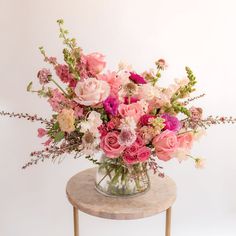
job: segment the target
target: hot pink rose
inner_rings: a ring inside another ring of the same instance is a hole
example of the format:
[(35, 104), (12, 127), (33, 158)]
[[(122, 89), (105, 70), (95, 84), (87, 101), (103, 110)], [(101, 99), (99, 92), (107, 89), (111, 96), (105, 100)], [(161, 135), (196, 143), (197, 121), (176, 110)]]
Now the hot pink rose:
[(119, 157), (119, 155), (123, 152), (124, 148), (124, 147), (119, 144), (118, 140), (119, 132), (117, 131), (112, 131), (114, 132), (109, 132), (105, 135), (107, 136), (102, 137), (100, 145), (101, 148), (104, 152), (106, 156), (111, 158), (115, 158)]
[(180, 148), (189, 149), (193, 148), (192, 147), (193, 141), (194, 136), (193, 138), (193, 134), (192, 132), (188, 132), (188, 133), (181, 134), (177, 136), (178, 143)]
[(124, 104), (121, 104), (118, 109), (119, 112), (122, 117), (128, 117), (126, 116), (133, 117), (137, 122), (139, 119), (143, 114), (144, 113), (143, 110), (142, 106), (138, 103), (133, 103), (128, 105)]
[(78, 103), (82, 105), (88, 106), (95, 105), (105, 100), (109, 95), (110, 91), (110, 87), (108, 83), (104, 81), (100, 80), (97, 80), (96, 78), (89, 78), (81, 82), (78, 82), (75, 88), (75, 93), (77, 96), (74, 100)]
[(94, 76), (100, 73), (105, 67), (106, 63), (104, 61), (104, 56), (102, 54), (98, 53), (93, 53), (83, 56), (87, 63), (87, 68), (90, 73)]
[(154, 138), (152, 142), (156, 152), (158, 159), (165, 161), (167, 161), (171, 159), (172, 158), (172, 154), (175, 152), (178, 147), (178, 142), (176, 134), (174, 131), (166, 130)]

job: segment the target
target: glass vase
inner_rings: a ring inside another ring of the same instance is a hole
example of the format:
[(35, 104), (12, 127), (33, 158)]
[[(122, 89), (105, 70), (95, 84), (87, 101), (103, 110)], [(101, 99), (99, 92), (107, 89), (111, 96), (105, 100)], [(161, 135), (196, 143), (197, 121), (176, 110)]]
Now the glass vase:
[(97, 191), (107, 196), (132, 196), (146, 192), (150, 186), (150, 181), (147, 170), (147, 163), (139, 163), (127, 166), (118, 158), (114, 159), (103, 157), (100, 162), (101, 163), (97, 170), (96, 177), (95, 186)]

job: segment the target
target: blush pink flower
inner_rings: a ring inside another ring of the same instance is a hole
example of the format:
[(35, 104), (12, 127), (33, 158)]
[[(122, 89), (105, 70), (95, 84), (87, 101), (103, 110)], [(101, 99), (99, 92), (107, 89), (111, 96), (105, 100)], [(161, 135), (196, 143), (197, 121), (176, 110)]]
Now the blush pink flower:
[(44, 137), (47, 133), (47, 131), (45, 129), (41, 128), (40, 128), (36, 131), (38, 131), (38, 137), (40, 138)]
[(109, 132), (104, 136), (102, 137), (100, 145), (101, 148), (104, 152), (107, 157), (112, 158), (116, 158), (120, 156), (123, 151), (125, 147), (119, 144), (118, 140), (119, 132), (117, 131), (112, 131), (114, 132)]
[(194, 138), (194, 136), (192, 132), (186, 132), (188, 133), (181, 134), (177, 136), (178, 144), (180, 148), (189, 149), (191, 149), (193, 144)]
[(51, 144), (52, 140), (50, 137), (46, 142), (43, 143), (44, 146), (49, 146)]
[(86, 62), (87, 70), (88, 70), (90, 74), (94, 76), (98, 74), (104, 69), (106, 64), (104, 60), (104, 56), (102, 54), (98, 53), (90, 53), (92, 54), (84, 55), (83, 56), (84, 58), (82, 59), (86, 60)]
[(53, 111), (57, 112), (61, 112), (63, 108), (68, 107), (70, 107), (71, 103), (71, 101), (66, 98), (58, 89), (52, 89), (54, 90), (50, 90), (50, 99), (49, 97), (48, 101), (51, 106), (53, 110)]
[(67, 65), (65, 65), (60, 64), (55, 67), (55, 68), (57, 76), (61, 79), (62, 82), (67, 83), (72, 83), (72, 82), (74, 79), (72, 75), (71, 73), (70, 75), (69, 68)]
[(142, 106), (138, 103), (133, 103), (131, 104), (127, 104), (129, 105), (123, 104), (121, 104), (118, 109), (119, 112), (122, 117), (126, 117), (129, 116), (134, 118), (137, 123), (138, 121), (143, 114), (144, 113), (143, 110)]
[(49, 83), (50, 78), (52, 75), (49, 69), (44, 68), (40, 70), (39, 71), (37, 75), (38, 78), (41, 85), (45, 85), (45, 84)]
[(128, 146), (132, 145), (135, 141), (137, 136), (136, 135), (131, 129), (127, 128), (123, 128), (120, 133), (118, 138), (118, 142), (123, 146)]
[(96, 75), (99, 80), (103, 80), (107, 82), (110, 86), (111, 90), (110, 91), (111, 96), (116, 97), (118, 96), (118, 92), (121, 86), (121, 82), (120, 78), (116, 75), (116, 72), (111, 72), (109, 71), (105, 74)]
[(203, 112), (202, 108), (191, 107), (190, 110), (190, 119), (193, 121), (198, 121), (202, 118), (202, 114)]
[(110, 91), (110, 87), (108, 83), (106, 81), (98, 80), (95, 78), (89, 78), (82, 81), (77, 83), (77, 84), (74, 91), (75, 91), (76, 97), (74, 100), (78, 103), (82, 105), (89, 106), (93, 106), (104, 101), (109, 95)]
[(170, 160), (172, 158), (172, 154), (175, 152), (178, 147), (178, 142), (177, 137), (175, 132), (168, 130), (166, 130), (154, 138), (152, 142), (153, 146), (154, 146), (157, 157), (161, 160), (166, 161)]

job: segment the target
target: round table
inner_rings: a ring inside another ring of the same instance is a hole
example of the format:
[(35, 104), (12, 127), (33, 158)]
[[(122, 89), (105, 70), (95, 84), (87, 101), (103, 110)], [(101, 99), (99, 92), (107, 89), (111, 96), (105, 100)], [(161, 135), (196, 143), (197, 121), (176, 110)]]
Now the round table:
[(68, 199), (73, 206), (74, 228), (74, 236), (79, 236), (79, 219), (78, 210), (87, 213), (87, 214), (103, 218), (119, 220), (127, 220), (143, 218), (157, 214), (166, 211), (166, 236), (170, 236), (171, 218), (171, 207), (175, 201), (176, 197), (176, 186), (174, 181), (170, 177), (166, 176), (162, 178), (157, 175), (151, 175), (151, 188), (144, 194), (131, 197), (107, 197), (96, 191), (94, 183), (95, 181), (96, 168), (90, 168), (75, 175), (68, 181), (66, 191)]

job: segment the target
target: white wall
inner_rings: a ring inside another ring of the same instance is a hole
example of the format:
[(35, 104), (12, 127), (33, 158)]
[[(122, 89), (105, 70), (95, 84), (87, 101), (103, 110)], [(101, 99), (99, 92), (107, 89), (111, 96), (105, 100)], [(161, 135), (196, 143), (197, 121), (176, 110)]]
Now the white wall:
[[(236, 27), (236, 2), (232, 0), (180, 0), (176, 1), (166, 0), (102, 0), (32, 1), (0, 0), (0, 82), (0, 108), (10, 111), (37, 113), (47, 117), (51, 113), (46, 101), (24, 91), (28, 81), (33, 80), (38, 69), (45, 65), (37, 49), (39, 45), (44, 45), (49, 55), (61, 56), (61, 45), (55, 20), (64, 17), (66, 27), (70, 29), (71, 35), (76, 36), (82, 47), (88, 52), (99, 51), (107, 55), (108, 67), (112, 70), (121, 59), (130, 62), (139, 72), (154, 65), (153, 62), (160, 57), (165, 57), (169, 64), (169, 69), (164, 79), (171, 83), (172, 78), (184, 76), (184, 65), (191, 66), (198, 78), (199, 94), (204, 92), (208, 95), (197, 103), (203, 107), (206, 114), (223, 114), (236, 116), (236, 81), (235, 59), (236, 51)], [(76, 173), (92, 165), (84, 160), (73, 160), (68, 156), (62, 165), (45, 163), (24, 171), (19, 168), (28, 160), (29, 151), (40, 148), (40, 141), (36, 136), (38, 125), (19, 120), (0, 118), (0, 125), (0, 167), (0, 236), (50, 236), (55, 235), (59, 236), (72, 235), (72, 210), (66, 198), (65, 187), (67, 180)], [(178, 197), (173, 212), (173, 236), (236, 236), (236, 151), (235, 138), (236, 126), (223, 126), (209, 129), (207, 137), (195, 145), (193, 153), (207, 158), (207, 168), (202, 171), (195, 170), (191, 161), (179, 165), (175, 160), (166, 164), (166, 173), (175, 179), (178, 186)], [(164, 214), (136, 221), (110, 221), (89, 216), (81, 213), (81, 236), (95, 235), (112, 236), (129, 235), (164, 235)]]

